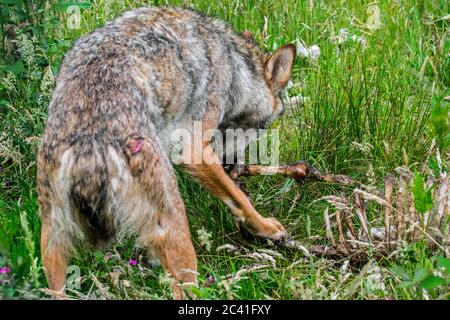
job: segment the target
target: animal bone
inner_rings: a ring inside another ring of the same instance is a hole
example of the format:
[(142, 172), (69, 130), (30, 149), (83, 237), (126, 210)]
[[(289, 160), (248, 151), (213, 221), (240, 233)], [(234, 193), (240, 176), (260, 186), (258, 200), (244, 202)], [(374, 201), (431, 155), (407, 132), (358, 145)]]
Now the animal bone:
[(269, 175), (273, 175), (275, 174), (293, 178), (298, 182), (317, 181), (321, 181), (346, 185), (352, 185), (356, 183), (350, 177), (343, 175), (322, 174), (319, 170), (303, 161), (300, 162), (276, 166), (271, 166), (236, 164), (230, 173), (230, 177), (235, 180), (237, 180), (242, 176)]

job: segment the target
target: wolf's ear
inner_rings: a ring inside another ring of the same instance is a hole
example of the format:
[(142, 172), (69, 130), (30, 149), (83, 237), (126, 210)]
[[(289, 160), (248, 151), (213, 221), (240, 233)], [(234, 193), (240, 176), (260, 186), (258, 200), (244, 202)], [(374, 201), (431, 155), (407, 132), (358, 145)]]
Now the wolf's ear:
[(274, 53), (269, 57), (265, 63), (264, 69), (265, 77), (268, 82), (274, 91), (276, 92), (283, 89), (287, 84), (291, 76), (291, 73), (295, 57), (296, 49), (295, 45), (289, 44), (280, 48)]

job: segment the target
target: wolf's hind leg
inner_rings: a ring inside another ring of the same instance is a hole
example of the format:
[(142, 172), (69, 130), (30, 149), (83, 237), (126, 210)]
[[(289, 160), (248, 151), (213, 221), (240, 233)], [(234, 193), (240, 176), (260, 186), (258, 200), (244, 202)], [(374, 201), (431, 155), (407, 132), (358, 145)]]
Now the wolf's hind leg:
[(48, 286), (51, 291), (54, 298), (65, 298), (64, 292), (67, 266), (68, 262), (68, 250), (62, 241), (55, 236), (51, 223), (48, 218), (42, 219), (41, 236), (41, 254), (43, 269), (47, 280)]
[(134, 191), (132, 191), (134, 197), (137, 197), (137, 209), (139, 213), (136, 217), (145, 217), (146, 221), (136, 224), (145, 226), (138, 231), (138, 243), (149, 249), (152, 255), (158, 258), (166, 272), (175, 280), (172, 287), (174, 299), (184, 299), (184, 293), (180, 282), (186, 284), (196, 284), (197, 265), (196, 254), (191, 239), (184, 204), (178, 189), (178, 183), (172, 166), (156, 141), (143, 138), (128, 142), (125, 152), (129, 158), (129, 164), (133, 178)]
[(162, 228), (165, 233), (164, 238), (154, 243), (150, 237), (152, 254), (159, 258), (163, 267), (168, 274), (173, 277), (175, 281), (172, 286), (173, 294), (174, 299), (184, 299), (183, 285), (187, 286), (196, 284), (197, 270), (197, 261), (195, 251), (190, 238), (189, 230), (186, 219), (184, 210), (178, 210), (180, 211), (165, 212), (161, 214), (167, 215), (169, 219), (162, 219), (158, 228)]
[[(40, 247), (41, 259), (44, 273), (47, 279), (48, 287), (52, 292), (53, 298), (66, 298), (65, 293), (65, 288), (66, 272), (69, 259), (69, 254), (72, 247), (72, 232), (68, 231), (73, 224), (73, 220), (68, 202), (69, 201), (65, 201), (66, 195), (65, 181), (54, 172), (54, 168), (44, 159), (42, 151), (40, 152), (38, 160), (37, 189), (38, 193), (39, 211), (41, 223), (41, 232)], [(49, 177), (60, 177), (51, 182)], [(59, 186), (56, 188), (51, 188), (51, 184)], [(58, 169), (65, 172), (63, 168)]]

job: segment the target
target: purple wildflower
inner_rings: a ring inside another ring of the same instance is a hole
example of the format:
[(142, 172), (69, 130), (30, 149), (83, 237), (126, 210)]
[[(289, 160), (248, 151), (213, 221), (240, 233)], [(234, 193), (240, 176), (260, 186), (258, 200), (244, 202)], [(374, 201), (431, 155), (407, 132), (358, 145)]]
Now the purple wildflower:
[(128, 262), (129, 265), (135, 265), (133, 266), (137, 265), (138, 261), (137, 263), (137, 260), (133, 259), (130, 259)]
[(0, 274), (5, 274), (11, 272), (11, 269), (5, 266), (3, 267), (1, 267), (0, 270)]

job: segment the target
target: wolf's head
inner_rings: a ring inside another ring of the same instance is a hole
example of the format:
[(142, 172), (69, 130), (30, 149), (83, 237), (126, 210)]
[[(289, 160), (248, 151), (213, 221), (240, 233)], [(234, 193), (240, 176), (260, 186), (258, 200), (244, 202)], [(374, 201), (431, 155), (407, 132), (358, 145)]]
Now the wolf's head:
[[(256, 45), (251, 32), (245, 31), (239, 35), (244, 41), (244, 45), (252, 52), (255, 69), (256, 74), (249, 78), (247, 83), (243, 85), (248, 90), (243, 90), (244, 96), (240, 97), (241, 101), (245, 101), (244, 105), (223, 121), (220, 126), (222, 133), (227, 129), (242, 129), (245, 131), (249, 129), (264, 129), (268, 128), (270, 124), (284, 112), (284, 107), (282, 99), (282, 94), (287, 84), (290, 79), (295, 57), (296, 47), (292, 44), (288, 44), (271, 53), (264, 52)], [(245, 148), (247, 143), (238, 145), (237, 146), (235, 141), (226, 141), (229, 139), (224, 139), (226, 148), (225, 153), (228, 159), (233, 152), (235, 154)]]
[(232, 120), (233, 124), (229, 123), (232, 127), (237, 127), (245, 129), (252, 128), (258, 129), (268, 127), (270, 123), (284, 112), (283, 102), (281, 96), (286, 86), (290, 79), (296, 51), (295, 44), (290, 44), (284, 45), (273, 53), (269, 53), (262, 50), (257, 46), (252, 34), (249, 30), (239, 34), (244, 41), (245, 45), (253, 54), (256, 74), (246, 86), (253, 89), (246, 93), (251, 97), (246, 97), (247, 105), (241, 110), (240, 114), (235, 115)]

